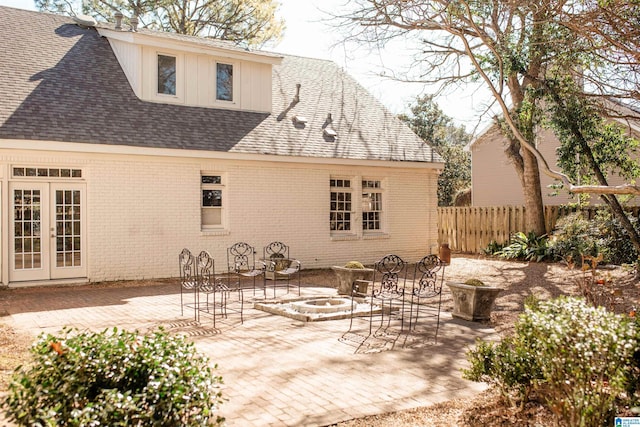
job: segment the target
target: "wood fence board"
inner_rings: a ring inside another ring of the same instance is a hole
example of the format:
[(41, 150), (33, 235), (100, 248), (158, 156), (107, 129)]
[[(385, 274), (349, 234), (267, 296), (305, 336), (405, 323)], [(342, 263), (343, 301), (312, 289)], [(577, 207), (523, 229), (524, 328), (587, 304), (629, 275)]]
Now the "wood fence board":
[[(448, 243), (452, 251), (468, 253), (481, 253), (493, 241), (502, 244), (508, 243), (512, 234), (519, 231), (528, 232), (524, 230), (525, 212), (525, 206), (494, 206), (490, 207), (438, 207), (438, 236), (439, 244)], [(560, 218), (577, 211), (576, 207), (558, 206), (546, 206), (544, 214), (546, 231), (549, 235)], [(599, 207), (589, 206), (579, 209), (589, 221), (596, 216)], [(624, 208), (638, 219), (640, 215), (640, 206)]]

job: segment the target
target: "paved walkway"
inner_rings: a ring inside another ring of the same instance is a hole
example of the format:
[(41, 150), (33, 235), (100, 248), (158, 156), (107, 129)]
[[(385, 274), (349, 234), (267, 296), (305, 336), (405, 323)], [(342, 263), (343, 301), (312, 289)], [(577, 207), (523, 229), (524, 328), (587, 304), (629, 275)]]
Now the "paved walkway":
[[(65, 324), (83, 329), (98, 330), (115, 326), (143, 331), (162, 325), (169, 330), (186, 335), (219, 366), (216, 373), (224, 378), (223, 394), (227, 401), (222, 405), (221, 415), (227, 417), (227, 426), (322, 426), (364, 416), (428, 405), (454, 398), (472, 397), (485, 386), (461, 379), (460, 369), (466, 365), (465, 351), (479, 337), (489, 339), (497, 337), (493, 330), (483, 325), (454, 319), (447, 313), (443, 312), (437, 344), (433, 344), (433, 337), (403, 336), (385, 351), (355, 351), (356, 347), (338, 340), (349, 327), (349, 320), (336, 320), (307, 323), (253, 309), (251, 304), (246, 304), (244, 324), (233, 314), (223, 322), (218, 321), (214, 330), (210, 317), (202, 317), (199, 325), (193, 321), (193, 312), (185, 310), (185, 316), (180, 316), (180, 298), (178, 285), (163, 283), (142, 287), (83, 287), (0, 290), (0, 321), (37, 336), (41, 331), (58, 332)], [(302, 287), (305, 295), (334, 294), (334, 289)]]

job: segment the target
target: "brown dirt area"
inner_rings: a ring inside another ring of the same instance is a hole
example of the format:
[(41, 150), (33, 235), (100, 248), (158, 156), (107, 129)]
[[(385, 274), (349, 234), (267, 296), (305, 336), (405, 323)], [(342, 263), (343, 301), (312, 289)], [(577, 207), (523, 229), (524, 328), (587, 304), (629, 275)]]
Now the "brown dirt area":
[[(570, 270), (560, 263), (537, 263), (515, 262), (470, 255), (454, 255), (451, 264), (445, 271), (446, 281), (464, 281), (470, 278), (477, 278), (488, 284), (503, 287), (504, 291), (498, 297), (489, 323), (503, 336), (511, 332), (519, 314), (523, 311), (525, 298), (531, 294), (543, 300), (563, 295), (578, 295), (580, 291), (575, 281), (584, 275), (580, 270)], [(367, 417), (336, 424), (335, 427), (361, 427), (394, 426), (398, 427), (451, 425), (464, 426), (548, 426), (552, 425), (552, 417), (542, 406), (532, 403), (523, 408), (512, 408), (504, 405), (495, 391), (487, 390), (472, 400), (454, 400), (427, 407)], [(15, 366), (29, 359), (27, 350), (31, 339), (19, 334), (3, 323), (0, 316), (0, 374), (0, 397), (5, 393), (10, 375)], [(621, 267), (598, 269), (598, 276), (609, 280), (617, 291), (613, 306), (616, 312), (627, 313), (633, 308), (640, 307), (640, 283), (632, 272)], [(328, 269), (303, 270), (302, 283), (306, 285), (324, 286), (335, 281), (333, 272)], [(159, 280), (114, 282), (88, 285), (86, 286), (144, 286)], [(445, 288), (442, 311), (452, 311), (453, 305), (450, 293)]]

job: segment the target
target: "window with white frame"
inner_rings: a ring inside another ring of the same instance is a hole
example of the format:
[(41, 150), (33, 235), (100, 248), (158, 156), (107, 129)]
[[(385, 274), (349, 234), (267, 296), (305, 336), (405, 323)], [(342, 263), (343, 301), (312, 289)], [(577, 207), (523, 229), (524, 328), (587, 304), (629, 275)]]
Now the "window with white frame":
[(201, 176), (201, 223), (203, 229), (219, 228), (223, 227), (224, 189), (222, 175), (218, 174), (203, 174)]
[(216, 101), (233, 101), (233, 65), (224, 63), (216, 63)]
[(157, 54), (157, 94), (176, 96), (176, 81), (177, 59), (175, 56), (161, 54)]
[(350, 232), (352, 224), (352, 196), (351, 179), (331, 178), (330, 181), (330, 230), (333, 232)]
[(362, 225), (363, 231), (378, 231), (382, 230), (382, 188), (381, 181), (377, 180), (370, 180), (362, 179)]

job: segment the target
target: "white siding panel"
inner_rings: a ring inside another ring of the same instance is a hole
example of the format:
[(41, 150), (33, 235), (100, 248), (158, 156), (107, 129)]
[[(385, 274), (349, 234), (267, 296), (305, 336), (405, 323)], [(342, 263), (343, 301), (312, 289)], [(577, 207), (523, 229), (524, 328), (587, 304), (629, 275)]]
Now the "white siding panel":
[[(152, 47), (145, 47), (141, 54), (139, 71), (140, 89), (139, 94), (140, 98), (148, 101), (165, 103), (180, 104), (199, 107), (237, 109), (261, 112), (271, 112), (271, 88), (272, 82), (271, 65), (255, 63), (244, 61), (233, 61), (235, 83), (240, 86), (234, 92), (234, 96), (238, 99), (234, 102), (215, 102), (215, 71), (215, 60), (229, 64), (229, 60), (207, 55), (200, 55), (167, 50), (163, 51)], [(176, 56), (177, 60), (176, 87), (176, 97), (157, 95), (157, 53), (162, 53)]]
[(198, 88), (201, 87), (205, 77), (200, 75), (199, 57), (195, 55), (185, 55), (185, 64), (184, 68), (186, 77), (184, 82), (185, 92), (185, 104), (190, 105), (197, 105), (199, 100), (199, 93)]
[[(521, 184), (513, 166), (504, 153), (504, 138), (496, 132), (490, 132), (472, 146), (472, 206), (490, 206), (523, 205), (524, 201)], [(541, 172), (541, 182), (544, 205), (559, 205), (564, 204), (572, 200), (566, 190), (560, 190), (558, 195), (551, 195), (555, 190), (548, 187), (556, 181)], [(557, 156), (555, 150), (558, 143), (551, 131), (543, 131), (538, 148), (550, 165), (557, 170)]]
[(142, 65), (141, 61), (142, 57), (142, 48), (139, 46), (117, 40), (109, 39), (110, 44), (129, 82), (134, 92), (139, 98), (143, 98), (141, 83), (142, 85)]

